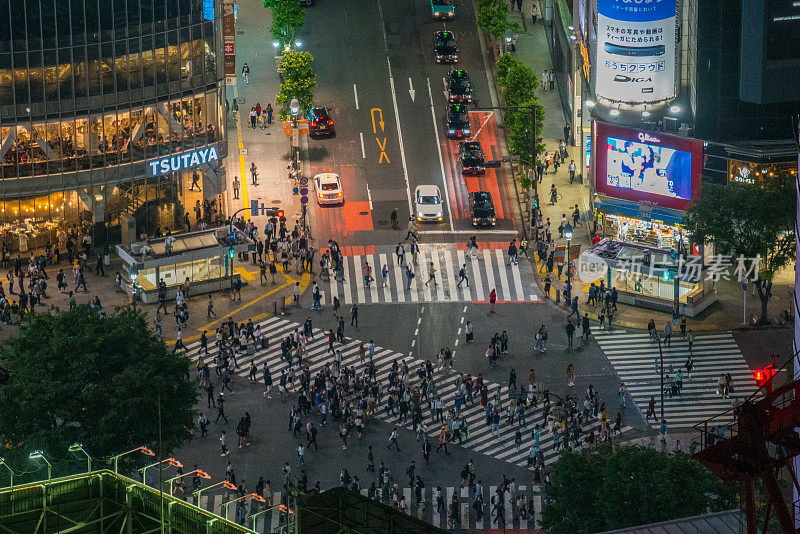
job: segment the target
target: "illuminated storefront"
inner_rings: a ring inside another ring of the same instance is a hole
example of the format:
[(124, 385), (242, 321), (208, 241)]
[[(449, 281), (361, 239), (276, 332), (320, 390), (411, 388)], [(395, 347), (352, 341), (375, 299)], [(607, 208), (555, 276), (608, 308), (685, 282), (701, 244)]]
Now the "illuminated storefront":
[(666, 250), (688, 248), (689, 243), (682, 226), (685, 211), (692, 200), (698, 198), (700, 193), (702, 156), (702, 142), (618, 127), (595, 122), (592, 145), (599, 148), (594, 155), (593, 206), (596, 224), (595, 235)]
[[(215, 201), (225, 182), (221, 160), (227, 155), (225, 103), (218, 4), (204, 0), (151, 0), (147, 2), (64, 2), (57, 0), (25, 1), (23, 9), (0, 11), (0, 230), (7, 246), (23, 248), (23, 242), (57, 241), (53, 234), (57, 228), (94, 232), (96, 243), (118, 240), (122, 218), (129, 215), (136, 220), (138, 233), (155, 235), (164, 227), (174, 230), (184, 227), (184, 214), (198, 202)], [(161, 157), (214, 149), (217, 159), (180, 167), (180, 172), (148, 174), (148, 163)], [(200, 197), (187, 193), (193, 171), (199, 173), (195, 191), (203, 191)]]
[[(690, 235), (683, 226), (686, 208), (701, 194), (702, 141), (625, 128), (594, 122), (591, 146), (597, 147), (592, 156), (592, 203), (594, 218), (594, 244), (588, 252), (602, 257), (605, 266), (600, 278), (621, 291), (621, 302), (657, 309), (672, 310), (676, 296), (680, 312), (691, 316), (710, 304), (714, 297), (712, 284), (699, 280), (678, 279), (665, 265), (674, 264), (678, 253), (699, 257), (701, 269), (705, 250), (701, 245), (690, 242)], [(645, 269), (634, 269), (631, 262), (647, 264)], [(661, 270), (649, 268), (661, 264)]]

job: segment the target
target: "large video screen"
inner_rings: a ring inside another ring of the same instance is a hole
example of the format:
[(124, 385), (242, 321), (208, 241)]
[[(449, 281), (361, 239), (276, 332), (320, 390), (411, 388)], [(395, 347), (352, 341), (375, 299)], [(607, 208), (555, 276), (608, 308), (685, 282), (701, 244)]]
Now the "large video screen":
[(692, 153), (651, 144), (631, 141), (612, 137), (607, 138), (606, 182), (608, 186), (684, 200), (691, 200), (692, 170)]
[(694, 201), (700, 198), (703, 155), (703, 145), (701, 141), (689, 138), (668, 136), (660, 132), (641, 131), (595, 122), (592, 157), (596, 164), (592, 173), (596, 193), (613, 198), (683, 211)]

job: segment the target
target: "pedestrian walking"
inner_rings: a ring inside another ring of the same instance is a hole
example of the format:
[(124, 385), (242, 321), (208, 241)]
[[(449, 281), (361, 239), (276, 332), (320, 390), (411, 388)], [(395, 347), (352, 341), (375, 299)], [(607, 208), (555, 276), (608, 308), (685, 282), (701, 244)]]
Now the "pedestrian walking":
[(245, 62), (242, 68), (242, 75), (245, 81), (245, 83), (249, 83), (249, 80), (250, 68), (246, 62)]
[(227, 443), (227, 438), (226, 431), (223, 430), (219, 439), (221, 447), (221, 456), (226, 456), (230, 453), (229, 452), (226, 445)]
[(461, 268), (459, 272), (459, 281), (457, 285), (460, 289), (461, 283), (466, 282), (466, 287), (468, 288), (470, 287), (468, 275), (467, 270), (466, 263), (464, 263)]
[(490, 309), (489, 314), (490, 316), (495, 314), (496, 295), (496, 291), (495, 288), (492, 288), (489, 295), (489, 299)]
[(429, 276), (428, 280), (425, 284), (426, 288), (428, 286), (431, 281), (433, 281), (434, 285), (438, 287), (438, 282), (437, 282), (435, 277), (437, 272), (434, 266), (433, 262), (430, 262), (428, 269), (428, 276)]
[(234, 198), (235, 199), (239, 199), (239, 194), (240, 182), (238, 176), (234, 176), (234, 178), (232, 182), (232, 187)]
[(387, 449), (390, 449), (393, 444), (395, 446), (397, 451), (401, 453), (401, 449), (399, 448), (398, 441), (398, 436), (397, 427), (393, 427), (393, 429), (390, 435), (388, 442)]

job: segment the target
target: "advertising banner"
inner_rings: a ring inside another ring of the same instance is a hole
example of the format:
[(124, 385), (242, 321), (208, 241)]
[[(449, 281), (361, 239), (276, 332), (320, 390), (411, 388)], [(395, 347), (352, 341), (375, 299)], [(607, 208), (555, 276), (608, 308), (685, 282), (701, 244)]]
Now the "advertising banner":
[(597, 70), (595, 89), (597, 96), (611, 101), (633, 105), (660, 102), (674, 97), (675, 49), (676, 0), (598, 0)]
[(667, 136), (659, 132), (648, 132), (616, 127), (596, 122), (597, 131), (595, 188), (598, 193), (614, 198), (626, 200), (683, 211), (700, 195), (703, 150), (701, 141), (691, 139)]
[(222, 21), (224, 56), (224, 72), (226, 80), (226, 85), (236, 85), (236, 79), (235, 42), (235, 5), (233, 0), (223, 0), (222, 7)]

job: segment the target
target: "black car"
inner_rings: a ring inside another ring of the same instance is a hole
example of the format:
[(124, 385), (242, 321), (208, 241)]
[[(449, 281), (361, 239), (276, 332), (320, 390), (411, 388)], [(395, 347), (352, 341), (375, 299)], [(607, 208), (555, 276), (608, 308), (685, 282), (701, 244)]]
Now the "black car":
[(453, 32), (440, 30), (434, 33), (433, 39), (434, 45), (434, 50), (437, 63), (453, 63), (458, 62), (458, 50)]
[(448, 75), (446, 82), (447, 93), (448, 101), (452, 103), (461, 102), (469, 103), (472, 102), (472, 92), (473, 90), (469, 76), (465, 70), (453, 70)]
[(477, 191), (469, 194), (470, 212), (473, 226), (494, 226), (496, 223), (495, 210), (493, 204), (492, 198), (490, 193), (485, 191)]
[(464, 138), (469, 136), (471, 132), (468, 113), (466, 106), (459, 104), (450, 104), (447, 109), (446, 119), (447, 137), (450, 138)]
[(335, 133), (334, 123), (329, 109), (325, 107), (316, 107), (310, 109), (307, 115), (309, 126), (309, 135), (313, 137), (318, 136), (334, 135)]
[(459, 156), (462, 170), (462, 174), (485, 174), (484, 155), (480, 142), (461, 142), (459, 145)]

